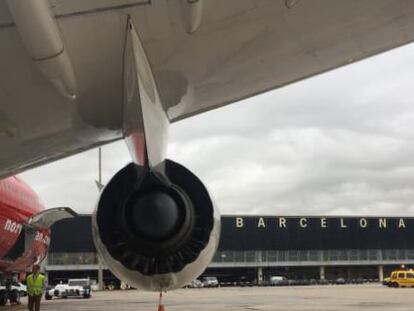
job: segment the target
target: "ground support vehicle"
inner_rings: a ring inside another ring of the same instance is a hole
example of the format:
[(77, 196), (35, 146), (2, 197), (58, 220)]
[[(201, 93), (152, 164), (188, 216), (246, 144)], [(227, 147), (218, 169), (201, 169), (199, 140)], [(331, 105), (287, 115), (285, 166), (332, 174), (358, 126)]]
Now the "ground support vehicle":
[(68, 284), (60, 284), (46, 291), (45, 296), (45, 300), (50, 300), (54, 297), (66, 298), (71, 297), (77, 297), (90, 298), (92, 290), (91, 289), (91, 283), (89, 279), (69, 279)]
[(273, 286), (282, 286), (289, 285), (289, 280), (284, 276), (272, 276), (270, 279), (270, 285)]
[(27, 290), (26, 286), (18, 282), (9, 280), (3, 280), (1, 281), (0, 282), (0, 306), (3, 306), (7, 304), (7, 302), (10, 302), (10, 304), (20, 304), (20, 298), (27, 295)]
[(59, 284), (54, 287), (47, 288), (45, 292), (45, 299), (47, 300), (51, 300), (53, 297), (58, 298), (67, 298), (66, 291), (68, 288), (68, 284)]
[(205, 277), (202, 279), (203, 287), (219, 287), (219, 283), (217, 278), (215, 277)]
[(388, 282), (387, 280), (387, 285), (390, 287), (414, 287), (414, 271), (412, 270), (396, 270), (398, 271), (393, 271), (390, 277)]
[(86, 298), (90, 298), (91, 296), (91, 283), (89, 279), (69, 279), (68, 283), (68, 287), (65, 292), (65, 296), (68, 297), (77, 297), (75, 296)]

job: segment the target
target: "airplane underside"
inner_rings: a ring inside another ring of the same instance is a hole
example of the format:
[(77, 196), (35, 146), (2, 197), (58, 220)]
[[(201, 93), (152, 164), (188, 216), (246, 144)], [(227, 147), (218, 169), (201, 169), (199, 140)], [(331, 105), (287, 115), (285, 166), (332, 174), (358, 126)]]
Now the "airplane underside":
[(292, 1), (212, 0), (187, 1), (175, 0), (163, 1), (125, 0), (85, 1), (81, 0), (0, 1), (0, 42), (8, 42), (0, 47), (0, 177), (8, 176), (39, 165), (125, 137), (124, 76), (124, 61), (128, 20), (132, 20), (145, 52), (167, 118), (172, 122), (249, 97), (364, 58), (413, 41), (414, 4), (408, 0)]

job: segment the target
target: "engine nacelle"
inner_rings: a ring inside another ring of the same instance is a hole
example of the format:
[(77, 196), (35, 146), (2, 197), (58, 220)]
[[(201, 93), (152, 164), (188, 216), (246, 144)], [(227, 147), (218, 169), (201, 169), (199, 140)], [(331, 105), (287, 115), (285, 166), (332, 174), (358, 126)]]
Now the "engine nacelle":
[(116, 174), (103, 190), (93, 217), (93, 236), (96, 247), (110, 269), (117, 277), (134, 287), (141, 289), (159, 291), (169, 290), (181, 287), (201, 274), (210, 262), (218, 246), (220, 233), (220, 216), (207, 190), (199, 179), (186, 168), (170, 160), (165, 160), (163, 175), (132, 163), (127, 165)]

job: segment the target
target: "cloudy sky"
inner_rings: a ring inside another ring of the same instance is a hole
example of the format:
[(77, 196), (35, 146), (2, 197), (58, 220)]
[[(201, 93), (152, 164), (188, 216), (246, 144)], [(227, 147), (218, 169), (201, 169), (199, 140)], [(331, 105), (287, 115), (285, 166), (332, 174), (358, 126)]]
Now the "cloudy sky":
[[(168, 157), (188, 167), (206, 183), (223, 214), (322, 215), (414, 215), (414, 45), (411, 45), (253, 98), (173, 124), (171, 128)], [(97, 149), (20, 174), (39, 194), (48, 207), (69, 206), (82, 213), (91, 213), (99, 196), (94, 181), (98, 175)], [(129, 155), (123, 141), (103, 147), (103, 178), (106, 183), (114, 173), (129, 161)]]

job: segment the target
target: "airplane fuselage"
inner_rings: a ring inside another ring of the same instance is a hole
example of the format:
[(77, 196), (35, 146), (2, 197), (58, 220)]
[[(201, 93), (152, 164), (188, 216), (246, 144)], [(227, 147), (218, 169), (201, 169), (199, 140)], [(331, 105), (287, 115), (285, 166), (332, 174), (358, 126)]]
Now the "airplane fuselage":
[(43, 260), (47, 253), (50, 239), (50, 229), (37, 230), (34, 235), (34, 240), (30, 248), (25, 249), (25, 241), (22, 235), (24, 235), (24, 225), (30, 217), (44, 210), (44, 208), (35, 192), (26, 184), (17, 177), (10, 177), (0, 181), (0, 274), (3, 272), (21, 272), (34, 263)]

